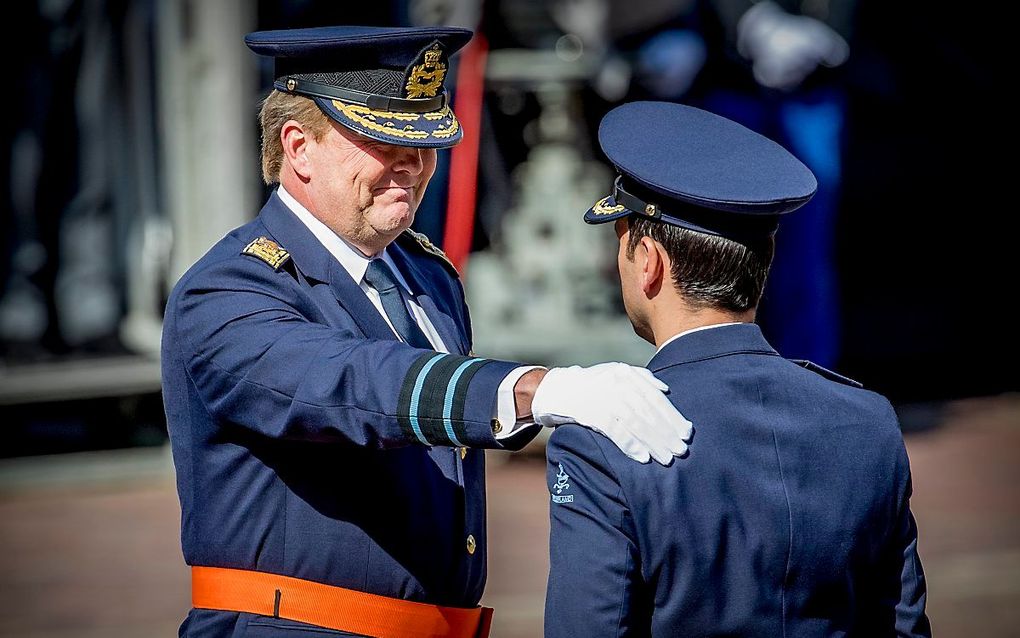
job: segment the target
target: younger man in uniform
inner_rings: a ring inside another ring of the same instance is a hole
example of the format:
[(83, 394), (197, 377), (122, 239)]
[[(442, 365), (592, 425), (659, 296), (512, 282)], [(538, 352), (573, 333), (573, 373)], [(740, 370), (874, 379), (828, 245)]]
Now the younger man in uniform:
[(598, 132), (602, 148), (620, 172), (614, 191), (585, 214), (588, 224), (613, 222), (619, 239), (619, 269), (625, 306), (636, 333), (659, 348), (647, 367), (671, 387), (684, 389), (670, 400), (697, 425), (688, 454), (668, 466), (630, 464), (606, 438), (577, 427), (560, 427), (552, 434), (547, 453), (551, 506), (551, 564), (545, 620), (547, 638), (630, 636), (833, 637), (929, 636), (925, 582), (917, 552), (917, 531), (909, 507), (910, 471), (896, 417), (888, 401), (855, 382), (808, 363), (784, 360), (765, 340), (753, 321), (773, 253), (773, 237), (780, 216), (806, 203), (817, 187), (811, 172), (778, 145), (722, 117), (678, 104), (640, 102), (620, 106), (605, 117)]

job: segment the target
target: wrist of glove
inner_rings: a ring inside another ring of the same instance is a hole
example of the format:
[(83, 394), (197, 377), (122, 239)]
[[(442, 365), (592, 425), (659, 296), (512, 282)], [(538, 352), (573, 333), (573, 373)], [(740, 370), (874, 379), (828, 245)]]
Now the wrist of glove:
[(669, 401), (664, 394), (670, 389), (646, 369), (613, 362), (587, 367), (574, 366), (550, 369), (536, 391), (531, 405), (535, 422), (548, 427), (576, 423), (600, 433), (608, 438), (629, 457), (643, 463), (653, 459), (664, 465), (669, 464), (674, 456), (684, 455), (694, 427)]

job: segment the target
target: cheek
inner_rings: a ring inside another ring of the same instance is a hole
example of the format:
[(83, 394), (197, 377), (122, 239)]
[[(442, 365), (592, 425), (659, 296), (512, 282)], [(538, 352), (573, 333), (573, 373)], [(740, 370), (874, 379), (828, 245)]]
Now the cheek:
[(367, 186), (362, 179), (362, 174), (355, 170), (343, 170), (337, 172), (333, 182), (333, 191), (335, 196), (340, 200), (346, 202), (350, 205), (360, 206), (364, 206), (367, 198), (371, 192), (366, 190)]
[(435, 172), (437, 165), (437, 149), (423, 149), (422, 156), (423, 169), (422, 171), (423, 183), (427, 182)]
[(321, 158), (320, 163), (323, 180), (328, 183), (328, 187), (335, 198), (349, 199), (353, 196), (358, 196), (359, 191), (363, 188), (362, 184), (365, 171), (364, 163), (361, 158), (347, 150), (343, 149), (339, 152), (335, 152), (327, 157)]
[(621, 239), (618, 250), (618, 269), (622, 278), (625, 273), (627, 266), (630, 262), (627, 256), (627, 247), (625, 242)]
[(387, 172), (385, 165), (373, 159), (362, 163), (355, 177), (355, 183), (360, 184), (362, 189), (370, 191), (376, 187), (383, 179)]
[(420, 158), (422, 168), (418, 180), (415, 195), (415, 204), (420, 203), (424, 195), (425, 190), (435, 172), (437, 165), (437, 153), (435, 149), (423, 149), (421, 153)]
[(422, 169), (419, 183), (414, 196), (414, 208), (416, 209), (422, 200), (427, 186), (437, 167), (437, 151), (434, 149), (424, 149), (421, 156), (422, 165)]
[(618, 256), (618, 277), (622, 296), (626, 302), (628, 284), (628, 262), (625, 255), (625, 251), (621, 250)]
[(338, 169), (344, 176), (345, 180), (361, 190), (370, 190), (375, 187), (387, 171), (386, 164), (378, 158), (357, 147), (351, 154), (338, 163)]

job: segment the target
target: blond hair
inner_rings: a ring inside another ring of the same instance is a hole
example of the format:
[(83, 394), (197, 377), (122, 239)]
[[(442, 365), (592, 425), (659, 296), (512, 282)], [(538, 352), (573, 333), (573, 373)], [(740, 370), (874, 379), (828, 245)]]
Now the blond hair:
[(284, 93), (274, 89), (263, 102), (259, 113), (262, 141), (262, 178), (267, 185), (278, 184), (284, 158), (283, 146), (280, 137), (282, 128), (287, 121), (292, 120), (297, 122), (317, 141), (321, 140), (330, 127), (329, 121), (325, 115), (311, 99), (298, 95)]

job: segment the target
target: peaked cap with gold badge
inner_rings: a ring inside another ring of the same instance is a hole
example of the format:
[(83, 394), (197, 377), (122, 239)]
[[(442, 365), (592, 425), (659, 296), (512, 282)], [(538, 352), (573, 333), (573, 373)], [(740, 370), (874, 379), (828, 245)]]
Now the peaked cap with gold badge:
[(599, 127), (599, 142), (608, 159), (615, 165), (619, 174), (611, 195), (597, 202), (583, 217), (588, 224), (602, 224), (633, 214), (690, 230), (740, 241), (771, 235), (777, 230), (781, 216), (797, 209), (811, 199), (817, 188), (816, 179), (809, 169), (779, 144), (728, 119), (694, 107), (674, 103), (643, 101), (620, 105), (606, 114)]
[(372, 139), (401, 146), (444, 148), (457, 144), (463, 135), (460, 125), (449, 105), (449, 96), (444, 84), (449, 72), (449, 56), (465, 45), (473, 34), (470, 30), (451, 27), (404, 28), (340, 26), (253, 32), (245, 36), (245, 42), (255, 53), (275, 58), (274, 86), (277, 90), (309, 97), (331, 118), (342, 125)]

